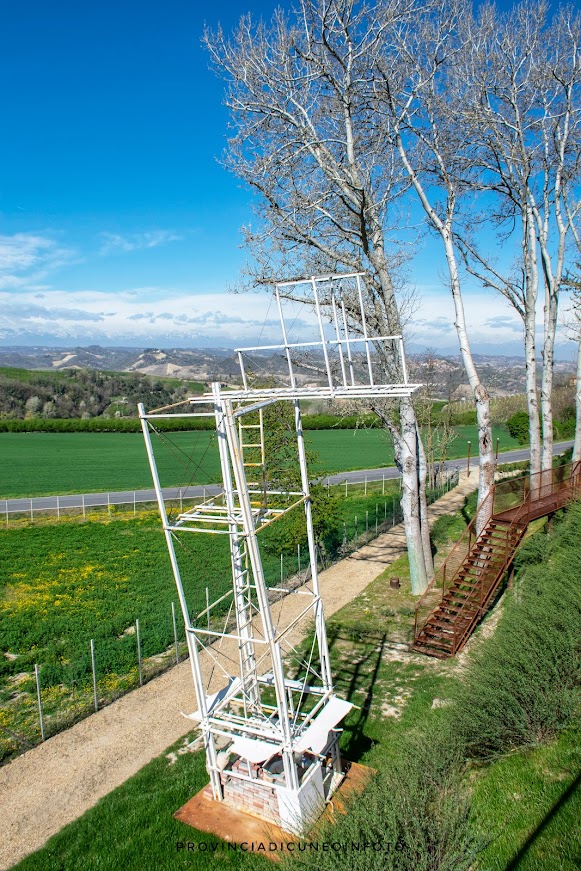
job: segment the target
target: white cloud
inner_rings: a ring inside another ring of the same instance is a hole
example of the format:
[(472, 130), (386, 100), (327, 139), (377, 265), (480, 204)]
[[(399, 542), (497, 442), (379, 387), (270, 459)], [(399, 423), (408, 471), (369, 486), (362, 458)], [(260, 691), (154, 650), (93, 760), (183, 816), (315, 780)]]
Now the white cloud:
[[(210, 345), (227, 346), (279, 342), (281, 338), (278, 322), (268, 310), (268, 298), (261, 294), (236, 295), (224, 293), (185, 294), (176, 290), (148, 287), (130, 289), (113, 294), (100, 291), (80, 291), (72, 293), (66, 291), (45, 289), (41, 305), (37, 295), (24, 290), (18, 293), (17, 301), (13, 294), (0, 291), (0, 338), (16, 345), (18, 332), (29, 335), (33, 328), (40, 336), (53, 335), (56, 342), (74, 336), (76, 342), (147, 344), (155, 342), (180, 346)], [(294, 323), (295, 331), (304, 330), (307, 320), (303, 316)]]
[[(32, 334), (44, 337), (40, 344), (89, 344), (146, 346), (150, 345), (183, 347), (206, 346), (234, 347), (281, 343), (281, 336), (275, 307), (269, 305), (268, 295), (262, 293), (238, 294), (200, 292), (185, 293), (182, 289), (149, 286), (128, 288), (117, 292), (82, 290), (73, 292), (43, 287), (42, 298), (37, 289), (21, 288), (16, 294), (0, 290), (0, 338), (4, 343), (19, 344), (18, 336), (28, 343)], [(489, 293), (472, 293), (466, 296), (465, 305), (469, 334), (474, 352), (522, 354), (522, 325), (517, 315), (504, 300)], [(408, 343), (412, 350), (422, 351), (429, 346), (444, 354), (458, 354), (453, 305), (448, 290), (433, 288), (419, 288), (419, 303), (408, 328)], [(307, 341), (316, 337), (314, 317), (305, 307), (296, 307), (289, 315), (290, 341)], [(542, 325), (542, 310), (537, 321)]]
[(74, 256), (74, 252), (70, 249), (58, 244), (54, 239), (42, 235), (27, 233), (20, 233), (12, 235), (0, 235), (0, 289), (17, 289), (26, 287), (32, 290), (45, 289), (38, 282), (45, 278), (49, 273), (66, 263), (70, 263)]
[(106, 255), (120, 253), (127, 253), (135, 251), (154, 248), (168, 243), (174, 241), (180, 241), (183, 237), (172, 231), (166, 230), (156, 230), (124, 235), (106, 232), (101, 233), (100, 236), (103, 241), (99, 254)]

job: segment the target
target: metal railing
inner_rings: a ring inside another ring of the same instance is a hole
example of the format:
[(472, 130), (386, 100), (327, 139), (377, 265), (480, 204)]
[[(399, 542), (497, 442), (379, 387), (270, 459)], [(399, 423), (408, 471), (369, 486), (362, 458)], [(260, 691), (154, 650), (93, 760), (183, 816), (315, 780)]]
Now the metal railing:
[[(542, 472), (504, 480), (494, 484), (484, 500), (478, 507), (472, 519), (436, 573), (434, 578), (416, 605), (414, 621), (414, 635), (416, 639), (459, 575), (469, 556), (474, 554), (479, 546), (487, 546), (490, 533), (490, 520), (495, 518), (508, 522), (503, 550), (496, 544), (496, 555), (504, 557), (495, 564), (495, 572), (487, 577), (485, 562), (489, 564), (492, 557), (492, 544), (487, 552), (491, 556), (482, 562), (481, 581), (479, 601), (470, 598), (460, 607), (454, 622), (454, 651), (462, 640), (457, 638), (460, 631), (463, 637), (471, 630), (472, 626), (481, 616), (493, 593), (499, 578), (507, 569), (522, 534), (531, 520), (554, 512), (581, 495), (581, 462), (557, 466)], [(477, 611), (466, 627), (462, 626), (468, 612), (473, 610), (477, 603)]]

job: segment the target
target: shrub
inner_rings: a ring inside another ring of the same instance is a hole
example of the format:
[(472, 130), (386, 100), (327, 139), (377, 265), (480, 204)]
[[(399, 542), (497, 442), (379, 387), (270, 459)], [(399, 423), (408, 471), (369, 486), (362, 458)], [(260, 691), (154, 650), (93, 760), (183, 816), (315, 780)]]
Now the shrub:
[[(461, 783), (461, 760), (449, 748), (447, 740), (438, 740), (431, 734), (409, 738), (401, 755), (388, 763), (374, 779), (360, 798), (350, 806), (347, 815), (335, 818), (314, 840), (336, 845), (329, 851), (298, 854), (290, 864), (310, 868), (358, 871), (411, 871), (462, 871), (473, 866), (478, 845), (470, 827), (469, 804)], [(373, 847), (363, 849), (365, 843)]]
[(529, 435), (529, 420), (527, 412), (523, 411), (518, 411), (509, 418), (506, 423), (507, 428), (511, 436), (516, 439), (522, 444), (528, 443)]
[(571, 721), (579, 702), (579, 670), (581, 651), (581, 638), (578, 630), (581, 620), (581, 592), (578, 582), (578, 543), (581, 532), (581, 506), (573, 505), (553, 536), (541, 535), (527, 543), (518, 563), (528, 562), (520, 573), (494, 635), (486, 641), (471, 661), (466, 678), (459, 691), (453, 716), (468, 756), (484, 758), (548, 740)]

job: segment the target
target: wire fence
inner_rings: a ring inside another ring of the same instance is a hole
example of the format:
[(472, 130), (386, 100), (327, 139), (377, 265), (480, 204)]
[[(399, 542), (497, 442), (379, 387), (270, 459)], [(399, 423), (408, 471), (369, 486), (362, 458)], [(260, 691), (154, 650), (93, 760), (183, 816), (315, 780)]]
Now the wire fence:
[[(8, 738), (0, 742), (0, 760), (22, 751), (68, 727), (187, 658), (188, 652), (181, 612), (172, 601), (167, 604), (167, 618), (171, 617), (171, 624), (160, 614), (163, 627), (153, 625), (151, 620), (143, 625), (138, 617), (124, 632), (121, 641), (124, 646), (124, 674), (111, 670), (111, 639), (97, 634), (87, 642), (87, 656), (83, 661), (66, 663), (70, 675), (65, 682), (53, 674), (53, 666), (36, 662), (34, 666), (34, 682), (21, 686), (7, 733)], [(339, 559), (399, 524), (403, 520), (397, 488), (386, 494), (386, 481), (364, 479), (346, 482), (338, 486), (349, 496), (359, 495), (368, 497), (362, 508), (342, 520), (341, 540), (334, 557)], [(284, 586), (290, 591), (305, 582), (310, 574), (309, 560), (304, 548), (297, 544), (296, 553), (279, 553), (280, 577), (268, 577), (268, 584)], [(437, 487), (428, 492), (428, 501), (433, 502), (458, 483), (458, 471), (444, 475)], [(325, 554), (317, 553), (317, 562), (320, 569), (327, 568), (331, 561)], [(162, 642), (157, 653), (151, 653), (152, 645), (155, 651), (156, 640)], [(279, 598), (286, 593), (270, 591), (273, 598)], [(133, 650), (127, 651), (133, 638)], [(150, 650), (149, 655), (144, 656), (144, 648)], [(374, 503), (368, 501), (375, 494)]]
[[(153, 491), (136, 490), (123, 492), (106, 492), (86, 494), (64, 494), (42, 497), (26, 497), (0, 500), (0, 514), (4, 516), (4, 527), (9, 527), (11, 522), (18, 523), (51, 517), (57, 521), (64, 521), (75, 517), (89, 519), (106, 514), (110, 517), (119, 512), (136, 515), (139, 509), (149, 505), (152, 509), (158, 504)], [(395, 480), (401, 491), (401, 478), (394, 478), (383, 473), (381, 478), (374, 475), (362, 475), (359, 480), (345, 479), (339, 482), (323, 481), (327, 489), (341, 490), (346, 498), (361, 492), (366, 496), (374, 493), (384, 495)], [(208, 485), (204, 487), (188, 488), (164, 488), (165, 501), (179, 505), (181, 514), (185, 506), (198, 504), (223, 491), (218, 485)], [(444, 470), (439, 479), (438, 488), (448, 487), (450, 481), (457, 480), (457, 470)]]

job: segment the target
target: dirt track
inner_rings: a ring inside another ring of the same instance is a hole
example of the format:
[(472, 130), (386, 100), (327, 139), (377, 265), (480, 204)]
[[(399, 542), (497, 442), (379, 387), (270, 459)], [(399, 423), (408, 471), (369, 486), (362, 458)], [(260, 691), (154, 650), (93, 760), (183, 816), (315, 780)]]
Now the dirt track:
[[(192, 711), (196, 706), (189, 662), (184, 662), (142, 687), (0, 768), (0, 818), (3, 832), (0, 842), (0, 871), (10, 867), (25, 856), (38, 849), (66, 824), (79, 817), (102, 797), (117, 787), (192, 728), (192, 722), (181, 715), (180, 711)], [(319, 575), (326, 616), (332, 615), (358, 594), (405, 550), (404, 530), (401, 524)], [(474, 478), (447, 494), (429, 508), (430, 521), (459, 509), (466, 495), (477, 486)], [(281, 604), (280, 620), (290, 623), (300, 606), (297, 596), (288, 596)]]

